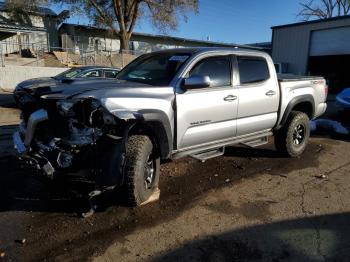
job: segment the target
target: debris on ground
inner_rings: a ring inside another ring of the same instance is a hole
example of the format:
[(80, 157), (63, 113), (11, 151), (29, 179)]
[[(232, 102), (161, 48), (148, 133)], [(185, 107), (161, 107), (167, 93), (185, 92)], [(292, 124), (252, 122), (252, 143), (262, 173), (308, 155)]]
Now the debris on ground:
[(323, 149), (324, 151), (324, 148), (322, 144), (319, 144), (317, 149), (316, 152), (318, 153), (322, 151)]
[(329, 177), (327, 175), (323, 174), (321, 175), (316, 175), (315, 177), (319, 179), (328, 179)]
[(19, 243), (23, 245), (26, 244), (26, 239), (24, 238), (22, 239), (15, 240), (16, 243)]
[(218, 174), (214, 174), (214, 177), (218, 177)]
[(233, 167), (241, 170), (244, 170), (244, 167), (236, 162), (237, 161), (233, 161), (232, 163)]
[(0, 252), (0, 258), (4, 258), (6, 254), (4, 253), (6, 252)]
[(278, 176), (285, 178), (287, 178), (287, 175), (283, 174), (281, 174)]
[(225, 181), (226, 183), (230, 182), (230, 179), (226, 179)]

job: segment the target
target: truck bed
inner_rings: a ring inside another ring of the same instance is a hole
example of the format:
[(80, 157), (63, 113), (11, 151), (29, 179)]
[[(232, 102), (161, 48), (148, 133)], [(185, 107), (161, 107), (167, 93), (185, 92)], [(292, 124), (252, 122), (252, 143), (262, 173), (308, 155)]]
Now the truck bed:
[(323, 79), (322, 77), (318, 76), (305, 76), (290, 74), (277, 74), (278, 81), (280, 82), (297, 81), (303, 81), (312, 80)]

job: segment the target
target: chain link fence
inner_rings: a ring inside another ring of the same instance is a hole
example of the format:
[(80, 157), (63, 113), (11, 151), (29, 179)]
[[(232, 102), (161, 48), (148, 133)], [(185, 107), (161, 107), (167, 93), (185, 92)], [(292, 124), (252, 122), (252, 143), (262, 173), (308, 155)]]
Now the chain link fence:
[(80, 49), (56, 47), (41, 43), (22, 43), (6, 41), (0, 41), (0, 66), (12, 65), (27, 66), (59, 67), (71, 67), (87, 65), (95, 65), (122, 68), (138, 56), (144, 53), (132, 50), (124, 50), (121, 52), (118, 50), (96, 50)]

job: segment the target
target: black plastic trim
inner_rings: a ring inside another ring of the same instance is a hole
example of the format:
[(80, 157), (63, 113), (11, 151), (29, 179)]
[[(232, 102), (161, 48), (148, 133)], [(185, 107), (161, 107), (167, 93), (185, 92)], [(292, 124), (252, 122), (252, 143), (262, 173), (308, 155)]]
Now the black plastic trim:
[(311, 103), (312, 107), (312, 116), (314, 116), (315, 107), (315, 103), (313, 98), (311, 94), (310, 96), (309, 94), (307, 95), (303, 95), (296, 97), (291, 100), (286, 108), (281, 121), (277, 129), (281, 128), (285, 124), (287, 120), (289, 115), (293, 109), (293, 108), (299, 104), (304, 102), (308, 102)]
[(139, 110), (138, 112), (146, 123), (152, 123), (150, 124), (159, 123), (157, 130), (153, 130), (157, 140), (160, 148), (161, 158), (165, 159), (170, 157), (173, 147), (173, 139), (171, 127), (171, 124), (169, 120), (167, 115), (162, 111), (153, 109), (145, 110)]

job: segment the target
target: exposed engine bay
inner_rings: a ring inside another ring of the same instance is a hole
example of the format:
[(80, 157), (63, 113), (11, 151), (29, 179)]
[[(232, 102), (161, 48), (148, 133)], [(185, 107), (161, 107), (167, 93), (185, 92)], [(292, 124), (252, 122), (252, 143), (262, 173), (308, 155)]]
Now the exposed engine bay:
[[(121, 161), (124, 132), (133, 123), (118, 118), (102, 106), (98, 100), (93, 98), (75, 99), (62, 99), (59, 94), (49, 94), (38, 97), (23, 90), (15, 93), (15, 99), (22, 112), (21, 116), (22, 120), (19, 131), (14, 134), (15, 147), (20, 154), (21, 158), (27, 162), (30, 166), (43, 173), (50, 178), (54, 178), (62, 172), (66, 173), (70, 171), (74, 172), (83, 169), (89, 169), (91, 174), (95, 175), (95, 180), (101, 185), (106, 186), (110, 186), (118, 183), (116, 173), (112, 175), (110, 170), (102, 170), (110, 166), (111, 156)], [(113, 154), (113, 150), (120, 151)]]

